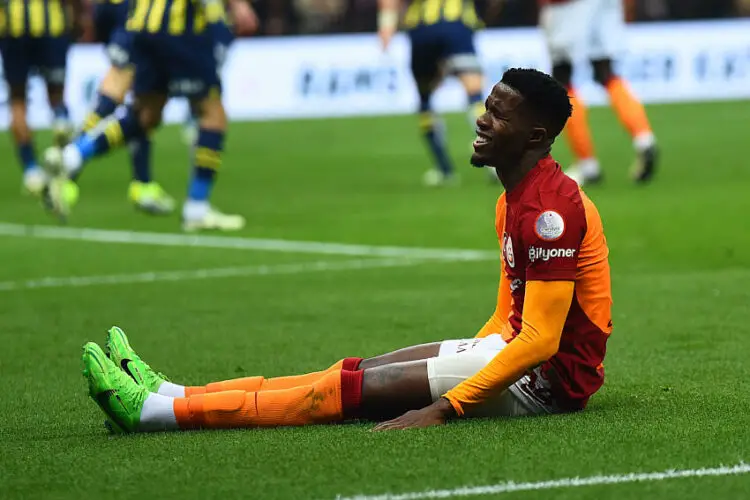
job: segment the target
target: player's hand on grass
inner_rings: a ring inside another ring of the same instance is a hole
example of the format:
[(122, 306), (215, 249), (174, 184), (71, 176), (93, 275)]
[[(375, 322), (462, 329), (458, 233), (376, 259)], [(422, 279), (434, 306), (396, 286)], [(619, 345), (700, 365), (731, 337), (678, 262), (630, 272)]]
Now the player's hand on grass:
[(374, 427), (373, 431), (396, 430), (400, 430), (412, 428), (421, 428), (445, 424), (448, 418), (455, 416), (455, 410), (448, 400), (442, 398), (431, 405), (419, 410), (412, 410), (397, 418), (389, 421), (383, 422)]

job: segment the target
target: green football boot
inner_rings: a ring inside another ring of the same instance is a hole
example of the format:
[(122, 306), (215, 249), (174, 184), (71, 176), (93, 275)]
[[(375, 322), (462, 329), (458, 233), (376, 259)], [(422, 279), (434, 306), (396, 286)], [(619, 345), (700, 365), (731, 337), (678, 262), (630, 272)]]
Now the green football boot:
[(127, 337), (123, 330), (118, 327), (114, 326), (107, 332), (107, 339), (105, 347), (109, 358), (131, 378), (139, 385), (145, 388), (150, 392), (157, 393), (159, 388), (164, 382), (169, 380), (164, 375), (155, 371), (137, 355), (130, 345)]
[(139, 426), (141, 413), (149, 393), (147, 389), (138, 385), (112, 362), (98, 345), (92, 342), (84, 344), (82, 360), (84, 367), (83, 373), (88, 382), (90, 396), (108, 417), (108, 426), (112, 432), (119, 433), (137, 432)]

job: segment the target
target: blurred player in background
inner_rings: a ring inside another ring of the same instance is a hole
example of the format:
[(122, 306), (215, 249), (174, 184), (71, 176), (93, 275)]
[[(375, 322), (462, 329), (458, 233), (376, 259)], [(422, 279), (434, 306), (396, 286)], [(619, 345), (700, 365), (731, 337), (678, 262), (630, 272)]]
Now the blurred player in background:
[(32, 132), (27, 122), (27, 87), (29, 76), (36, 72), (43, 78), (46, 84), (48, 100), (53, 114), (52, 128), (56, 144), (62, 146), (71, 138), (72, 130), (64, 97), (67, 52), (72, 41), (75, 21), (81, 17), (82, 5), (79, 1), (51, 0), (7, 0), (0, 3), (0, 53), (2, 57), (3, 71), (9, 90), (11, 123), (10, 127), (23, 171), (23, 188), (32, 195), (39, 195), (46, 184), (46, 174), (39, 165), (36, 158)]
[[(457, 76), (468, 95), (468, 117), (473, 132), (477, 117), (483, 113), (483, 72), (478, 59), (474, 43), (474, 32), (481, 24), (476, 12), (473, 0), (411, 0), (404, 17), (403, 24), (407, 30), (411, 44), (411, 69), (419, 94), (419, 122), (421, 131), (433, 158), (434, 166), (424, 175), (424, 183), (430, 187), (453, 183), (458, 179), (448, 150), (444, 123), (433, 111), (431, 97), (447, 75)], [(378, 31), (382, 45), (385, 51), (399, 26), (401, 0), (379, 0)], [(488, 170), (492, 179), (496, 180), (495, 173)]]
[(607, 245), (597, 208), (550, 156), (551, 147), (572, 113), (567, 90), (549, 76), (535, 70), (510, 69), (487, 97), (485, 113), (478, 119), (472, 166), (494, 168), (505, 190), (497, 200), (495, 229), (502, 252), (496, 309), (474, 338), (436, 342), (408, 347), (375, 358), (346, 358), (321, 371), (295, 376), (272, 378), (254, 376), (190, 387), (169, 382), (136, 355), (122, 329), (110, 328), (106, 343), (107, 353), (91, 341), (84, 346), (83, 363), (91, 398), (103, 409), (114, 432), (141, 432), (159, 430), (245, 428), (333, 423), (351, 419), (391, 420), (377, 425), (376, 430), (433, 426), (458, 417), (516, 417), (581, 411), (603, 384), (606, 344), (612, 330), (610, 273)]
[[(111, 66), (101, 82), (95, 100), (94, 108), (89, 112), (81, 128), (81, 134), (89, 133), (105, 119), (111, 116), (123, 102), (132, 85), (134, 71), (130, 59), (130, 48), (132, 36), (125, 28), (129, 9), (127, 0), (95, 0), (93, 6), (93, 21), (97, 41), (105, 44)], [(156, 214), (170, 214), (174, 209), (175, 202), (158, 183), (152, 180), (151, 163), (151, 141), (146, 135), (132, 140), (129, 145), (132, 169), (132, 180), (128, 189), (128, 198), (135, 207), (147, 213)]]
[(245, 220), (242, 216), (224, 214), (210, 206), (209, 197), (221, 162), (227, 119), (221, 99), (221, 82), (218, 70), (233, 37), (227, 24), (226, 13), (222, 0), (136, 0), (130, 11), (126, 27), (131, 36), (129, 58), (135, 69), (133, 85), (134, 104), (125, 107), (124, 116), (111, 119), (87, 134), (82, 135), (62, 150), (51, 148), (45, 153), (45, 161), (50, 170), (58, 174), (45, 189), (47, 206), (60, 216), (66, 216), (77, 198), (77, 188), (71, 180), (79, 175), (86, 162), (136, 140), (142, 140), (160, 124), (164, 106), (170, 96), (186, 97), (197, 105), (200, 112), (200, 129), (193, 152), (194, 166), (187, 199), (183, 206), (183, 230), (190, 231), (205, 229), (236, 230), (244, 227)]
[(656, 141), (644, 108), (623, 79), (614, 72), (612, 59), (623, 49), (625, 34), (625, 20), (622, 0), (541, 0), (540, 22), (553, 65), (553, 76), (568, 88), (573, 105), (573, 114), (566, 127), (566, 136), (576, 160), (575, 164), (568, 170), (568, 174), (580, 184), (598, 182), (602, 177), (599, 162), (596, 156), (588, 123), (586, 108), (572, 84), (573, 63), (585, 60), (591, 62), (594, 80), (606, 89), (612, 106), (619, 119), (631, 136), (637, 157), (632, 173), (635, 182), (646, 182), (651, 179), (657, 166), (658, 156)]
[[(226, 0), (230, 11), (229, 21), (236, 36), (248, 36), (253, 34), (258, 30), (259, 22), (257, 15), (251, 5), (251, 0)], [(199, 130), (199, 121), (200, 111), (194, 103), (190, 103), (188, 112), (183, 123), (183, 130), (182, 135), (183, 141), (187, 146), (192, 146), (197, 138)]]
[[(94, 108), (85, 119), (81, 133), (89, 133), (105, 119), (110, 117), (124, 101), (132, 86), (134, 70), (130, 57), (130, 47), (133, 35), (127, 31), (125, 26), (128, 16), (128, 3), (124, 0), (95, 0), (93, 14), (97, 40), (106, 44), (111, 66), (101, 83), (96, 98)], [(151, 141), (148, 136), (135, 138), (129, 145), (132, 168), (132, 179), (128, 191), (128, 198), (136, 207), (147, 213), (156, 214), (170, 214), (174, 209), (175, 202), (158, 183), (152, 180), (151, 155)], [(249, 34), (257, 28), (257, 18), (245, 0), (229, 0), (236, 26), (240, 34)], [(197, 138), (197, 127), (190, 143), (190, 146)]]

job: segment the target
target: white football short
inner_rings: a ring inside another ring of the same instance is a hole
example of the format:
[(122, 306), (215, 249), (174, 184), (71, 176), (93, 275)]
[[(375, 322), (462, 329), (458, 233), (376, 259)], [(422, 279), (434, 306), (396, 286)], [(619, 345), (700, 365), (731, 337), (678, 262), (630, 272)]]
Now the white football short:
[[(458, 340), (448, 340), (441, 343), (438, 356), (427, 360), (428, 376), (433, 403), (454, 387), (479, 371), (493, 359), (507, 344), (499, 334), (492, 334), (486, 337)], [(530, 389), (532, 385), (538, 385), (537, 381), (532, 384), (529, 375), (524, 375), (521, 379), (505, 391), (467, 412), (467, 416), (477, 417), (524, 416), (557, 412), (549, 401), (542, 400), (539, 396), (547, 391), (535, 391)]]
[(548, 4), (543, 7), (540, 14), (540, 23), (553, 64), (561, 62), (570, 62), (608, 58), (614, 58), (625, 46), (625, 24), (623, 0), (570, 0), (569, 2)]

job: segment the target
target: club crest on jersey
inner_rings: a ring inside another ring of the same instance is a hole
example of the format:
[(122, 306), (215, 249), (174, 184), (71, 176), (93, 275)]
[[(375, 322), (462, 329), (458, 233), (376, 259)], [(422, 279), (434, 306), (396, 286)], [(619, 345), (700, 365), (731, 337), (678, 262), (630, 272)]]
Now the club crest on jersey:
[(545, 241), (555, 241), (562, 237), (565, 231), (565, 223), (563, 218), (558, 212), (551, 210), (546, 210), (537, 217), (534, 228), (536, 235), (541, 239)]
[(503, 252), (507, 265), (511, 268), (515, 268), (515, 261), (514, 257), (512, 239), (508, 233), (504, 233), (503, 238)]

